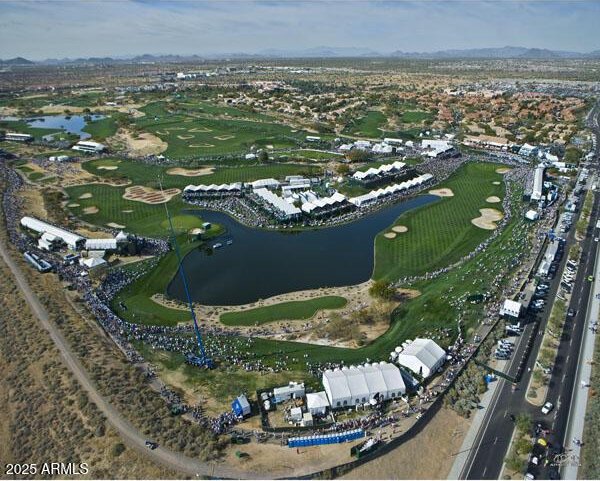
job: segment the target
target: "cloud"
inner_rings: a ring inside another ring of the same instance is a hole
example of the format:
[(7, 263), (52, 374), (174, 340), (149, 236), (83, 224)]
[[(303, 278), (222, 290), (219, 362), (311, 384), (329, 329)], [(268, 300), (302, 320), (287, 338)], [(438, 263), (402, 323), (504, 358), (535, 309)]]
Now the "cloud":
[(557, 49), (588, 51), (600, 48), (600, 30), (596, 27), (600, 14), (600, 3), (571, 1), (509, 1), (505, 2), (483, 1), (327, 1), (171, 1), (137, 0), (105, 1), (54, 0), (50, 1), (0, 1), (0, 59), (19, 55), (35, 59), (55, 57), (118, 56), (147, 53), (201, 54), (239, 52), (256, 52), (270, 48), (301, 50), (321, 45), (337, 47), (361, 47), (385, 53), (396, 50), (415, 51), (512, 45)]

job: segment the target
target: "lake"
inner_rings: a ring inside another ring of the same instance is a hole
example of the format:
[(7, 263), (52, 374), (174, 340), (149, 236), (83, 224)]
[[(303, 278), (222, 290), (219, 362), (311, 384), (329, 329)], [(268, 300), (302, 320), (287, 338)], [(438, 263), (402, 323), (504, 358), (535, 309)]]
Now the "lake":
[[(25, 119), (26, 123), (31, 127), (40, 128), (57, 129), (61, 129), (71, 134), (77, 135), (81, 140), (91, 138), (90, 134), (82, 130), (88, 123), (83, 115), (72, 115), (68, 118), (64, 115), (54, 115), (52, 116), (48, 116), (36, 117), (30, 120)], [(89, 115), (92, 121), (104, 118), (102, 115)]]
[[(224, 226), (227, 233), (219, 239), (211, 240), (210, 245), (221, 242), (224, 246), (215, 250), (198, 249), (188, 253), (183, 262), (193, 301), (208, 305), (241, 305), (292, 291), (357, 284), (370, 279), (374, 266), (374, 239), (377, 234), (391, 225), (403, 213), (438, 200), (436, 195), (421, 195), (385, 208), (347, 224), (328, 228), (293, 232), (285, 232), (251, 228), (243, 225), (224, 213), (206, 210), (189, 212), (199, 215), (203, 220)], [(168, 285), (167, 294), (175, 299), (186, 300), (181, 278), (178, 274)], [(227, 246), (227, 240), (231, 240), (233, 244)]]

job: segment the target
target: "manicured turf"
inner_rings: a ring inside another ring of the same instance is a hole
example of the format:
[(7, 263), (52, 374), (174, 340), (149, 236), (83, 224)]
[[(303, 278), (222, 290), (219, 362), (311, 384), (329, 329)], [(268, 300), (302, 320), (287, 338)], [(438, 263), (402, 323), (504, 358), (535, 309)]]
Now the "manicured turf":
[[(128, 232), (143, 235), (161, 237), (168, 237), (168, 232), (163, 223), (166, 219), (165, 208), (163, 204), (152, 205), (141, 202), (123, 199), (122, 196), (125, 191), (125, 187), (116, 187), (100, 184), (91, 184), (65, 188), (70, 197), (69, 204), (79, 204), (79, 207), (68, 207), (72, 213), (86, 222), (101, 226), (112, 223), (123, 225)], [(168, 204), (171, 214), (176, 216), (183, 210), (193, 210), (192, 206), (183, 203), (180, 196), (175, 196)], [(196, 218), (195, 226), (193, 222), (186, 222), (187, 228), (201, 227), (201, 218)], [(85, 209), (89, 207), (97, 207), (99, 212), (86, 215)], [(89, 193), (93, 195), (89, 198), (79, 199), (80, 196)]]
[[(168, 168), (160, 166), (150, 165), (135, 161), (114, 159), (100, 159), (86, 162), (82, 164), (83, 168), (92, 174), (111, 179), (125, 178), (130, 180), (136, 185), (144, 185), (149, 187), (158, 188), (160, 177), (164, 188), (176, 187), (181, 189), (190, 184), (216, 184), (236, 182), (248, 182), (262, 178), (272, 177), (281, 179), (289, 175), (314, 175), (321, 172), (321, 168), (317, 166), (298, 164), (260, 164), (229, 167), (218, 167), (212, 174), (193, 177), (167, 174)], [(116, 170), (98, 169), (102, 166), (117, 166)]]
[(494, 170), (499, 167), (494, 164), (469, 163), (462, 167), (445, 182), (435, 188), (447, 187), (453, 191), (454, 197), (442, 197), (439, 201), (401, 215), (396, 224), (408, 227), (408, 232), (398, 234), (395, 239), (385, 238), (381, 232), (376, 239), (376, 253), (374, 278), (393, 281), (405, 276), (419, 275), (453, 263), (472, 250), (492, 232), (479, 228), (470, 223), (472, 219), (480, 216), (479, 208), (495, 208), (501, 210), (501, 204), (492, 204), (485, 202), (488, 196), (504, 197), (504, 186), (491, 183), (503, 177)]
[(332, 159), (339, 160), (343, 157), (342, 154), (337, 153), (333, 152), (327, 152), (315, 150), (305, 149), (300, 150), (295, 150), (288, 152), (281, 153), (278, 157), (284, 157), (292, 159), (297, 158), (302, 158), (306, 159), (319, 161), (320, 160), (328, 160)]
[(359, 135), (374, 138), (378, 138), (382, 136), (382, 132), (380, 129), (387, 121), (385, 115), (379, 111), (369, 111), (367, 115), (346, 126), (344, 130), (344, 134)]
[(14, 132), (32, 135), (34, 139), (39, 140), (44, 136), (59, 132), (63, 132), (59, 129), (30, 127), (26, 122), (22, 121), (0, 121), (0, 130), (4, 130), (7, 132)]
[(109, 117), (105, 118), (88, 123), (82, 130), (90, 134), (95, 141), (100, 141), (104, 140), (108, 137), (112, 136), (116, 133), (117, 129), (117, 125), (114, 117)]
[(308, 319), (314, 316), (317, 311), (325, 309), (338, 309), (343, 307), (348, 303), (345, 298), (337, 296), (327, 296), (303, 301), (296, 301), (286, 302), (239, 312), (225, 313), (221, 315), (220, 319), (223, 324), (234, 326), (238, 325), (242, 326), (263, 324), (280, 320), (285, 320)]
[[(264, 147), (271, 145), (275, 148), (293, 147), (306, 137), (304, 132), (296, 131), (288, 126), (274, 122), (256, 121), (201, 115), (193, 115), (182, 109), (172, 112), (167, 111), (165, 105), (161, 102), (157, 102), (140, 109), (147, 114), (136, 122), (141, 129), (156, 135), (168, 143), (168, 148), (163, 154), (169, 158), (182, 160), (210, 156), (248, 152), (252, 145)], [(193, 104), (187, 107), (193, 108)]]
[(425, 120), (433, 117), (432, 113), (420, 111), (406, 111), (402, 113), (401, 121), (405, 123), (420, 123)]

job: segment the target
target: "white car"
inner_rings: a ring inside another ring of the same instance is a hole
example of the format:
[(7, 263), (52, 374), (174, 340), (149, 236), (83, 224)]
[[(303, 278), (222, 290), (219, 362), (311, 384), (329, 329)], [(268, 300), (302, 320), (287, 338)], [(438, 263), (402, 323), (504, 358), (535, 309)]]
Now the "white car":
[(550, 413), (554, 407), (553, 403), (549, 402), (546, 402), (542, 408), (541, 410), (542, 414), (546, 415)]

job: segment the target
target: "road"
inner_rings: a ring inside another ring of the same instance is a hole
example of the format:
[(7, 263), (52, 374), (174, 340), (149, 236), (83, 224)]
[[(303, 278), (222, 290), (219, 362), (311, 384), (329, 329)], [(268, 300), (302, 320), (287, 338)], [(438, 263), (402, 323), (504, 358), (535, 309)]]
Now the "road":
[[(550, 313), (551, 301), (539, 315), (539, 329), (535, 329), (535, 339), (516, 391), (512, 390), (510, 382), (501, 380), (478, 434), (461, 475), (461, 479), (498, 479), (513, 435), (514, 425), (510, 420), (510, 414), (530, 413), (535, 423), (539, 423), (552, 431), (547, 439), (557, 448), (563, 445), (573, 390), (578, 388), (575, 384), (575, 375), (579, 361), (579, 349), (583, 336), (591, 284), (587, 281), (587, 277), (594, 274), (597, 244), (589, 234), (582, 243), (582, 257), (569, 306), (577, 311), (577, 315), (572, 319), (567, 321), (549, 384), (547, 399), (555, 404), (556, 408), (549, 416), (542, 415), (539, 408), (531, 405), (524, 399), (531, 375), (528, 369), (533, 369), (541, 343), (544, 330)], [(556, 295), (567, 256), (564, 255), (556, 275), (552, 282), (548, 299), (553, 299)], [(592, 219), (598, 219), (600, 197), (595, 193), (592, 214)], [(573, 242), (573, 231), (567, 237), (565, 252)], [(550, 474), (545, 468), (534, 474), (545, 476)], [(597, 172), (597, 164), (593, 164), (591, 172)], [(599, 115), (597, 108), (594, 117)]]
[(104, 415), (110, 424), (116, 429), (128, 446), (135, 448), (143, 455), (160, 464), (176, 471), (191, 476), (206, 476), (226, 478), (264, 478), (259, 474), (235, 469), (228, 466), (205, 463), (161, 447), (151, 450), (144, 446), (146, 439), (142, 433), (118, 412), (100, 393), (58, 329), (50, 320), (48, 313), (30, 287), (21, 270), (11, 257), (3, 242), (0, 242), (0, 253), (2, 258), (11, 271), (17, 284), (32, 312), (38, 319), (58, 349), (65, 363), (89, 398)]

